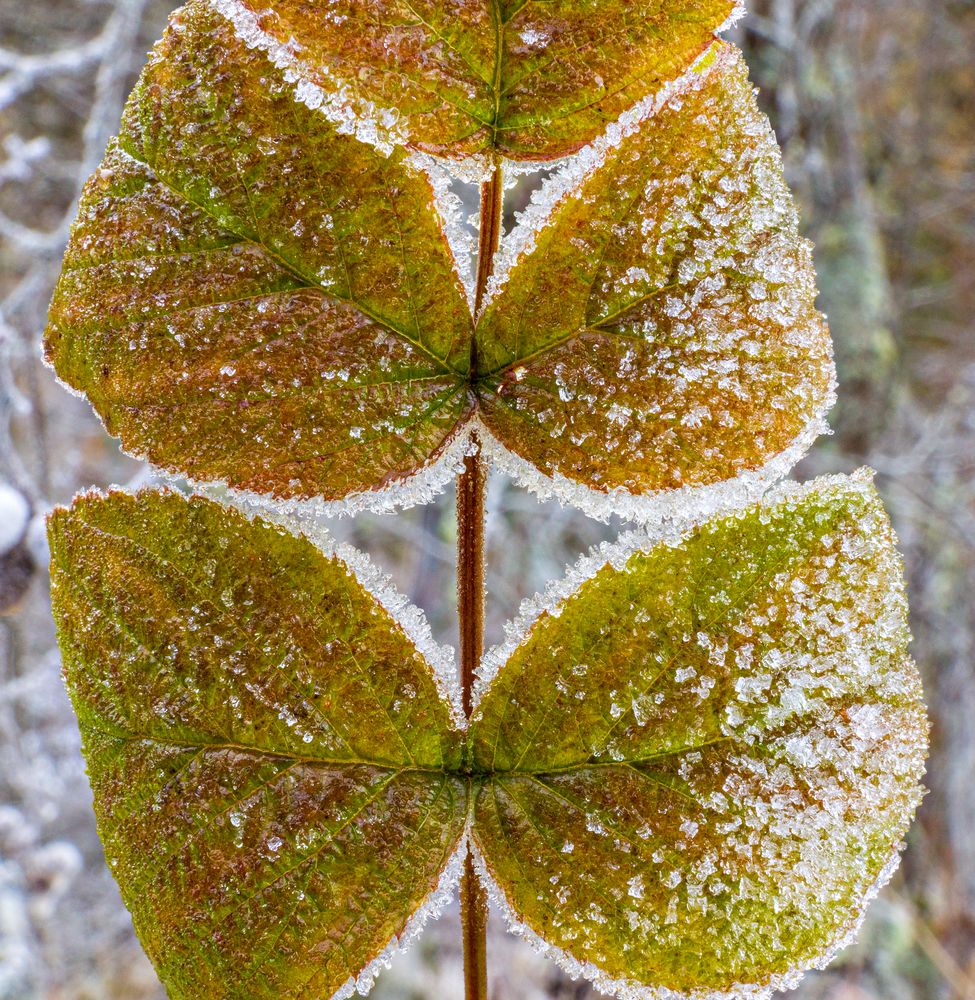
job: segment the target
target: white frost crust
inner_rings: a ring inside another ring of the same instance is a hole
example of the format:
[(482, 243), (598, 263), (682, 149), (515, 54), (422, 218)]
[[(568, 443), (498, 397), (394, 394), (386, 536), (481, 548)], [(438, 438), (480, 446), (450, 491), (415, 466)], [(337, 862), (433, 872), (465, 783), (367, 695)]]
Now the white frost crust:
[(391, 965), (393, 960), (408, 949), (423, 930), (427, 922), (440, 916), (445, 908), (452, 900), (462, 875), (469, 848), (469, 823), (460, 839), (458, 846), (443, 869), (438, 884), (409, 919), (402, 932), (391, 939), (380, 954), (332, 994), (330, 1000), (344, 1000), (355, 995), (366, 996), (373, 987), (377, 976)]
[(441, 221), (441, 229), (449, 247), (454, 270), (465, 292), (469, 309), (473, 313), (476, 294), (476, 278), (474, 263), (477, 251), (477, 231), (464, 227), (464, 207), (460, 198), (452, 189), (452, 184), (456, 177), (448, 168), (445, 160), (418, 151), (412, 153), (405, 161), (406, 167), (423, 173), (431, 185), (435, 208)]
[[(430, 503), (446, 489), (463, 469), (464, 458), (470, 453), (472, 422), (468, 421), (457, 429), (439, 456), (412, 474), (397, 480), (378, 490), (367, 490), (350, 494), (342, 499), (331, 501), (316, 497), (304, 498), (282, 498), (232, 487), (222, 480), (198, 480), (154, 466), (155, 475), (161, 482), (172, 485), (186, 483), (197, 493), (218, 501), (228, 499), (240, 508), (268, 517), (282, 512), (301, 525), (312, 524), (322, 519), (353, 516), (362, 512), (384, 514)], [(122, 449), (131, 457), (150, 462), (148, 457), (135, 451)], [(76, 394), (87, 399), (82, 392)]]
[(820, 436), (832, 434), (825, 417), (836, 401), (835, 378), (817, 411), (788, 447), (770, 458), (758, 469), (741, 471), (738, 476), (707, 485), (691, 486), (645, 494), (634, 494), (620, 487), (605, 491), (596, 490), (556, 472), (551, 477), (503, 445), (482, 424), (479, 429), (485, 454), (496, 468), (541, 500), (556, 499), (562, 504), (576, 508), (593, 518), (607, 523), (613, 515), (625, 520), (651, 526), (670, 520), (677, 523), (699, 519), (722, 510), (734, 510), (755, 502), (771, 487), (789, 473)]
[[(461, 425), (438, 457), (415, 472), (378, 490), (361, 491), (331, 502), (320, 498), (281, 498), (232, 487), (225, 480), (199, 480), (154, 465), (146, 454), (131, 448), (121, 448), (126, 455), (149, 464), (155, 481), (176, 488), (185, 483), (195, 492), (218, 502), (228, 501), (248, 513), (271, 517), (283, 513), (301, 526), (314, 525), (323, 519), (355, 516), (362, 512), (385, 514), (429, 503), (445, 491), (463, 470), (465, 457), (473, 453), (472, 436), (478, 435), (481, 452), (494, 468), (543, 501), (553, 499), (606, 523), (613, 517), (647, 526), (673, 521), (679, 524), (725, 510), (739, 509), (756, 501), (793, 468), (820, 436), (832, 434), (825, 417), (836, 401), (835, 375), (820, 409), (789, 446), (759, 468), (713, 484), (637, 495), (619, 487), (602, 493), (558, 473), (549, 476), (499, 442), (477, 415)], [(44, 359), (59, 385), (72, 395), (91, 403), (86, 394), (65, 382)], [(108, 434), (104, 419), (93, 410)]]
[[(477, 415), (458, 428), (438, 458), (408, 476), (381, 489), (355, 492), (340, 500), (329, 501), (319, 498), (281, 498), (232, 487), (224, 480), (198, 480), (155, 466), (145, 454), (126, 448), (124, 453), (150, 464), (156, 481), (176, 487), (185, 482), (195, 492), (219, 502), (229, 501), (242, 510), (270, 518), (283, 513), (304, 530), (327, 518), (350, 517), (362, 512), (384, 514), (430, 503), (450, 486), (463, 470), (464, 459), (473, 452), (472, 437), (479, 437), (481, 452), (494, 468), (543, 501), (553, 498), (605, 523), (613, 516), (648, 527), (670, 521), (680, 525), (722, 511), (739, 509), (760, 499), (773, 485), (786, 476), (820, 436), (832, 433), (825, 418), (835, 401), (835, 378), (817, 414), (810, 420), (788, 448), (769, 459), (763, 466), (707, 486), (692, 486), (640, 495), (618, 488), (603, 493), (558, 473), (550, 477), (500, 443)], [(56, 377), (57, 381), (74, 395), (87, 400), (87, 396)]]
[[(747, 505), (702, 510), (690, 520), (660, 522), (653, 525), (645, 525), (622, 534), (615, 542), (604, 541), (593, 547), (568, 568), (561, 579), (550, 582), (543, 591), (523, 600), (516, 617), (504, 625), (505, 639), (485, 652), (478, 666), (472, 693), (472, 721), (479, 717), (480, 706), (501, 669), (527, 640), (536, 622), (544, 615), (559, 617), (567, 601), (588, 581), (607, 565), (621, 571), (634, 554), (649, 551), (659, 545), (678, 546), (697, 528), (714, 517), (732, 516)], [(849, 493), (865, 491), (873, 481), (873, 470), (864, 467), (849, 475), (838, 474), (819, 477), (806, 483), (783, 481), (759, 500), (762, 507), (772, 507), (782, 502), (803, 497), (837, 486)]]
[(738, 0), (725, 22), (721, 26), (716, 29), (716, 34), (722, 34), (734, 27), (740, 19), (746, 15), (747, 11), (747, 6), (745, 0)]
[(472, 833), (470, 847), (473, 863), (490, 901), (504, 917), (509, 931), (522, 938), (538, 953), (552, 960), (575, 981), (584, 977), (598, 992), (624, 1000), (770, 1000), (775, 993), (795, 989), (807, 972), (825, 968), (844, 949), (854, 941), (862, 925), (868, 906), (889, 881), (899, 866), (903, 843), (895, 847), (873, 884), (865, 892), (854, 915), (822, 953), (803, 964), (773, 976), (765, 984), (735, 984), (728, 990), (695, 989), (689, 992), (678, 992), (665, 987), (647, 985), (632, 980), (615, 979), (591, 962), (581, 962), (565, 951), (548, 943), (523, 922), (501, 888), (491, 875), (475, 837)]
[(728, 64), (734, 55), (731, 49), (719, 49), (716, 58), (714, 42), (684, 73), (653, 94), (647, 96), (625, 112), (591, 143), (566, 159), (563, 166), (548, 177), (533, 194), (527, 208), (519, 214), (516, 226), (503, 240), (484, 297), (485, 309), (500, 294), (518, 261), (532, 253), (538, 236), (563, 203), (578, 193), (583, 184), (602, 166), (608, 156), (626, 138), (638, 130), (644, 121), (654, 116), (676, 96), (700, 89), (715, 70)]
[(263, 30), (255, 13), (239, 0), (207, 0), (211, 8), (229, 21), (238, 39), (248, 47), (264, 52), (271, 63), (281, 71), (286, 82), (291, 85), (296, 100), (321, 114), (336, 127), (339, 133), (351, 135), (387, 156), (397, 147), (407, 144), (408, 136), (399, 121), (399, 114), (393, 110), (377, 107), (373, 102), (357, 100), (347, 83), (330, 72), (325, 65), (317, 65), (314, 72), (334, 82), (334, 90), (327, 90), (311, 82), (312, 70), (297, 54), (300, 46), (293, 38), (283, 44)]

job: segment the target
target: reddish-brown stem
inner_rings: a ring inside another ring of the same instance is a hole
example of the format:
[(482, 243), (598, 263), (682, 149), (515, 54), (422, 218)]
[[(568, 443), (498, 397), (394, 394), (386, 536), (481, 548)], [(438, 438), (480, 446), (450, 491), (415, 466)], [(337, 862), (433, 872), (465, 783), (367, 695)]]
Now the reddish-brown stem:
[[(484, 605), (484, 528), (486, 468), (478, 451), (465, 458), (464, 471), (457, 479), (457, 542), (458, 608), (460, 647), (460, 670), (464, 710), (469, 716), (472, 705), (472, 693), (475, 674), (483, 649)], [(475, 450), (478, 446), (476, 436), (473, 443)]]
[[(485, 583), (484, 522), (487, 471), (476, 435), (472, 438), (472, 454), (466, 457), (464, 469), (457, 482), (457, 562), (460, 671), (464, 712), (470, 717), (475, 674), (483, 649)], [(466, 1000), (488, 1000), (486, 938), (488, 911), (486, 895), (469, 856), (465, 864), (460, 890)], [(475, 296), (475, 316), (480, 311), (500, 237), (502, 218), (503, 187), (500, 167), (496, 167), (491, 178), (482, 183), (477, 278)], [(476, 345), (472, 342), (471, 359), (471, 378), (475, 377), (477, 365)]]
[[(483, 647), (484, 612), (484, 531), (486, 468), (474, 438), (475, 453), (465, 458), (465, 468), (457, 483), (458, 618), (459, 622), (461, 679), (464, 710), (467, 715), (471, 714), (473, 682)], [(486, 894), (468, 856), (462, 878), (460, 891), (464, 957), (465, 993), (467, 1000), (487, 1000), (486, 936), (488, 913)]]
[[(465, 459), (465, 469), (457, 481), (458, 587), (458, 609), (462, 692), (465, 714), (471, 714), (474, 677), (483, 647), (484, 611), (484, 529), (486, 468), (478, 449)], [(465, 975), (465, 995), (468, 1000), (487, 1000), (486, 936), (488, 913), (486, 894), (468, 856), (462, 878), (460, 891)], [(479, 448), (475, 437), (474, 448)]]

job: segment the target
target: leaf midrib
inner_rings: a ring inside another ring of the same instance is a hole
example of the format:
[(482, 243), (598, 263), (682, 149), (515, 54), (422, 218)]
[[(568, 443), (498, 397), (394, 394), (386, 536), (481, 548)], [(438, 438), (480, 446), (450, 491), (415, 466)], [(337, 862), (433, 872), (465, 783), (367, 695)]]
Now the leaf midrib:
[(230, 741), (206, 741), (163, 737), (158, 735), (111, 731), (86, 719), (84, 727), (105, 737), (123, 743), (146, 743), (178, 749), (208, 753), (229, 752), (332, 769), (340, 767), (369, 767), (397, 773), (413, 772), (431, 774), (475, 782), (486, 782), (494, 779), (515, 778), (541, 778), (552, 775), (564, 775), (599, 769), (626, 768), (635, 769), (670, 758), (697, 751), (703, 747), (733, 741), (734, 737), (726, 736), (700, 743), (679, 747), (636, 758), (606, 761), (588, 760), (556, 767), (497, 769), (471, 769), (430, 766), (356, 757), (324, 757)]

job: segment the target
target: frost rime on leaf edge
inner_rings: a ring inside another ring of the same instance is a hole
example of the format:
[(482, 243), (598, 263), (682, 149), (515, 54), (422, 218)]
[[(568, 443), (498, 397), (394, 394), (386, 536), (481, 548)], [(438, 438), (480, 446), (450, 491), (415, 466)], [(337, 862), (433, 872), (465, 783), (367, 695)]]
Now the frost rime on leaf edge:
[(366, 996), (371, 990), (378, 975), (391, 966), (393, 960), (408, 949), (422, 932), (427, 922), (432, 919), (437, 919), (452, 900), (459, 884), (470, 849), (469, 821), (457, 846), (442, 871), (437, 885), (409, 919), (400, 934), (393, 937), (380, 954), (365, 966), (356, 976), (352, 977), (331, 996), (328, 1000), (346, 1000), (356, 994)]
[(677, 96), (700, 89), (716, 69), (728, 65), (734, 51), (713, 42), (685, 72), (655, 93), (645, 97), (608, 126), (605, 132), (591, 143), (563, 161), (564, 165), (548, 176), (533, 194), (527, 208), (519, 215), (517, 224), (511, 232), (504, 235), (484, 297), (484, 307), (488, 307), (501, 291), (518, 261), (534, 250), (536, 237), (563, 203), (575, 194), (588, 178), (603, 165), (608, 155), (647, 120), (653, 117)]
[(304, 528), (323, 518), (353, 516), (361, 512), (384, 514), (428, 503), (444, 492), (463, 470), (464, 458), (473, 453), (472, 437), (478, 436), (481, 452), (494, 468), (543, 501), (555, 499), (605, 523), (613, 516), (648, 526), (670, 521), (682, 524), (724, 511), (733, 511), (758, 500), (793, 468), (820, 436), (832, 433), (825, 417), (836, 401), (835, 377), (821, 406), (790, 446), (756, 469), (743, 471), (734, 478), (715, 483), (635, 495), (619, 487), (603, 493), (558, 473), (550, 477), (500, 443), (477, 416), (458, 428), (438, 458), (418, 471), (379, 490), (362, 491), (333, 502), (316, 498), (282, 499), (230, 487), (223, 480), (205, 481), (177, 475), (152, 465), (154, 477), (163, 484), (189, 483), (193, 490), (218, 502), (226, 499), (243, 510), (269, 518), (283, 512)]
[[(400, 126), (395, 109), (377, 107), (372, 101), (362, 101), (355, 107), (347, 85), (322, 64), (315, 67), (316, 72), (335, 83), (335, 89), (330, 92), (311, 82), (309, 68), (297, 55), (298, 43), (293, 41), (283, 44), (261, 28), (258, 16), (239, 0), (205, 0), (210, 7), (230, 22), (237, 37), (250, 48), (263, 51), (273, 65), (282, 71), (285, 79), (293, 88), (296, 100), (321, 113), (344, 134), (350, 134), (388, 156), (398, 146), (409, 145), (409, 137)], [(488, 155), (475, 154), (459, 160), (442, 160), (455, 178), (475, 185), (488, 177), (493, 165)], [(710, 52), (711, 47), (682, 74), (655, 95), (649, 95), (622, 116), (621, 120), (639, 108), (652, 107), (655, 100), (698, 71)], [(729, 30), (746, 12), (745, 0), (737, 0), (726, 21), (714, 30), (715, 37)], [(592, 145), (603, 141), (601, 136)], [(568, 161), (575, 161), (576, 153)], [(615, 127), (612, 123), (607, 132)]]

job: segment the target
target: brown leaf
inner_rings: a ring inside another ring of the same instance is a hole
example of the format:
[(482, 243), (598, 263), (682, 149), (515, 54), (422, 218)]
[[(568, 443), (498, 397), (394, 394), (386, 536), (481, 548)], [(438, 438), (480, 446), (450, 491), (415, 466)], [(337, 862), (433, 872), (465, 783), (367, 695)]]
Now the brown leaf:
[(735, 0), (645, 0), (592, 3), (581, 0), (453, 0), (448, 4), (423, 0), (342, 0), (329, 4), (328, 13), (302, 0), (276, 0), (269, 8), (251, 0), (217, 0), (215, 5), (236, 23), (239, 30), (317, 94), (308, 100), (351, 122), (375, 121), (363, 129), (379, 143), (405, 142), (439, 155), (454, 156), (496, 152), (513, 159), (546, 160), (569, 154), (596, 137), (626, 109), (682, 74), (707, 48), (736, 9)]
[(396, 153), (388, 158), (336, 130), (320, 115), (297, 102), (262, 54), (245, 47), (224, 19), (198, 1), (178, 12), (129, 102), (122, 133), (87, 186), (50, 313), (46, 355), (65, 382), (84, 392), (125, 448), (173, 471), (275, 496), (339, 498), (410, 474), (440, 452), (471, 408), (465, 380), (471, 329), (469, 310), (435, 212), (428, 180)]
[(782, 452), (808, 447), (830, 398), (833, 373), (828, 329), (815, 307), (815, 283), (810, 246), (800, 236), (773, 135), (755, 103), (745, 67), (735, 49), (723, 47), (712, 66), (618, 144), (593, 153), (575, 169), (576, 185), (569, 189), (493, 299), (477, 329), (481, 416), (502, 444), (545, 473), (603, 493), (621, 489), (637, 495), (714, 484), (757, 470)]
[(149, 492), (85, 497), (50, 517), (53, 601), (67, 685), (78, 714), (101, 840), (139, 936), (173, 1000), (267, 999), (332, 994), (367, 967), (434, 892), (465, 828), (467, 788), (457, 776), (461, 744), (429, 665), (396, 623), (338, 559), (326, 557), (308, 541), (200, 498)]

